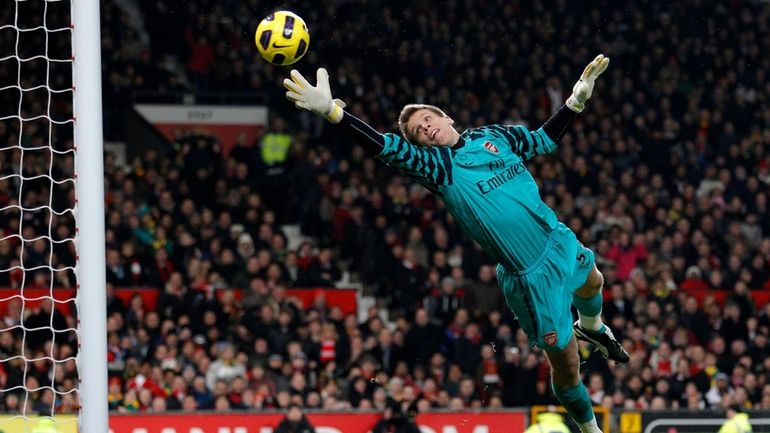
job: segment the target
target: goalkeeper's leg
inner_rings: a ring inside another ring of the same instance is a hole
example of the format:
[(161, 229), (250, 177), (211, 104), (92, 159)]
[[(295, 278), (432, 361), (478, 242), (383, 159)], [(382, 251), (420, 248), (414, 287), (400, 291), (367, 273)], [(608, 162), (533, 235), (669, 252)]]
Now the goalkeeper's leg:
[(611, 330), (601, 321), (601, 315), (603, 299), (601, 292), (603, 284), (603, 276), (594, 265), (583, 286), (573, 293), (573, 304), (578, 311), (579, 319), (574, 324), (574, 330), (577, 338), (592, 344), (607, 358), (620, 363), (628, 363), (629, 355), (622, 345), (615, 337)]
[(579, 371), (580, 361), (576, 339), (573, 335), (570, 341), (563, 349), (553, 348), (546, 348), (545, 352), (551, 365), (552, 381), (552, 387), (555, 395), (562, 405), (577, 424), (582, 433), (601, 433), (595, 418), (592, 406), (592, 402), (585, 387), (580, 380)]

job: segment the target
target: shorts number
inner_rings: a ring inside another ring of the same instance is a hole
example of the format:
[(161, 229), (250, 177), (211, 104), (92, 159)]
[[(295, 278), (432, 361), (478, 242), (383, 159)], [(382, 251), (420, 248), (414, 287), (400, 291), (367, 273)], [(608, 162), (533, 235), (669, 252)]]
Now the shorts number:
[(587, 257), (585, 253), (584, 252), (580, 252), (577, 256), (577, 261), (579, 261), (581, 267), (585, 267), (587, 264)]

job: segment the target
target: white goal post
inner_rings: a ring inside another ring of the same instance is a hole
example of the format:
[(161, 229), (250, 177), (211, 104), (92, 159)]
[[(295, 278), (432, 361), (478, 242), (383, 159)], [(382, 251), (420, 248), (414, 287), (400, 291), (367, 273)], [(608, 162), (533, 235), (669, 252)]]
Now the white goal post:
[(80, 433), (104, 433), (108, 431), (107, 380), (106, 292), (103, 148), (102, 113), (100, 12), (98, 0), (72, 0), (72, 27), (74, 102), (74, 140), (76, 152), (76, 223), (78, 228), (76, 242), (79, 259), (76, 269), (79, 286), (76, 304), (78, 309), (80, 346), (79, 357), (81, 411), (79, 418)]

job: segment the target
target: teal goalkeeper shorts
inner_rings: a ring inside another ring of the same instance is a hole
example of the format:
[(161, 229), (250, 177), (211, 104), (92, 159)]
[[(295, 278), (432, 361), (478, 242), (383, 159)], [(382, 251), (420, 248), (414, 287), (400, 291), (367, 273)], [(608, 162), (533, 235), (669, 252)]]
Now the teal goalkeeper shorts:
[(499, 263), (497, 267), (497, 278), (508, 306), (515, 314), (520, 325), (528, 336), (530, 344), (544, 349), (551, 348), (563, 349), (572, 338), (573, 317), (571, 309), (573, 292), (584, 285), (595, 263), (594, 253), (579, 242), (573, 232), (560, 222), (549, 238), (548, 245), (543, 254), (534, 265), (520, 272), (514, 272), (506, 269)]

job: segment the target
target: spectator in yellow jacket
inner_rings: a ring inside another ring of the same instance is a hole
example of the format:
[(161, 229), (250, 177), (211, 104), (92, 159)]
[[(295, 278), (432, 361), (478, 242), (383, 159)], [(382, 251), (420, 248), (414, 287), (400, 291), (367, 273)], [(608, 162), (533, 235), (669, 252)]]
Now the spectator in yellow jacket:
[(57, 426), (56, 422), (51, 419), (47, 418), (41, 418), (36, 424), (31, 433), (61, 433)]
[(741, 410), (740, 406), (736, 404), (737, 405), (731, 405), (727, 408), (726, 415), (727, 420), (725, 422), (721, 427), (718, 433), (752, 433), (752, 427), (749, 421), (749, 416)]
[(571, 433), (569, 427), (565, 424), (561, 415), (554, 413), (545, 412), (540, 414), (536, 417), (537, 422), (526, 429), (524, 433)]

